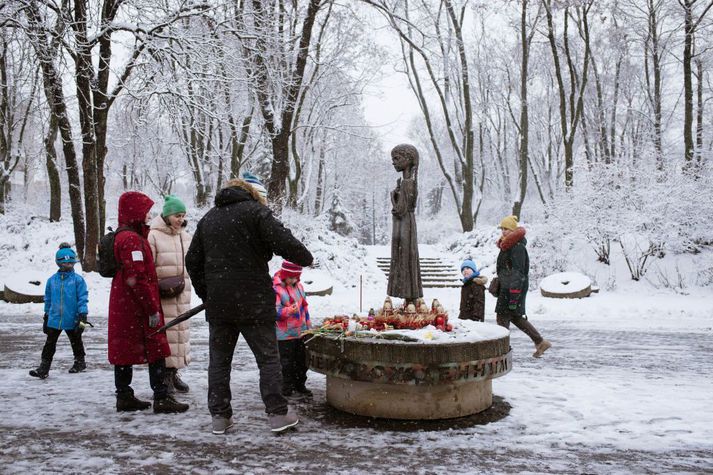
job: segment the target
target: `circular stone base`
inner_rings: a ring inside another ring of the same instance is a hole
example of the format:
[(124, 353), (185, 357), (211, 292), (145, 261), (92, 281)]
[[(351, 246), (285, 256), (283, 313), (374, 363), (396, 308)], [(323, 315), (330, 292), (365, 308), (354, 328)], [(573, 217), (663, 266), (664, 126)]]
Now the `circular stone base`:
[(337, 409), (358, 415), (382, 418), (399, 419), (444, 419), (468, 416), (488, 409), (492, 404), (492, 380), (464, 381), (441, 385), (414, 385), (388, 384), (357, 381), (326, 375), (327, 402)]
[(33, 294), (26, 294), (17, 292), (5, 286), (2, 295), (2, 299), (10, 303), (20, 304), (31, 303), (44, 303), (44, 293), (32, 295)]

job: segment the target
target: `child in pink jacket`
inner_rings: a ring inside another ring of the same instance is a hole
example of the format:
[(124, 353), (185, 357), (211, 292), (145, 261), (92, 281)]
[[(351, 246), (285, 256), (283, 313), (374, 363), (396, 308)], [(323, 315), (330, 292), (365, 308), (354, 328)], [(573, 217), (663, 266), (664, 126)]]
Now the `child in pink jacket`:
[(310, 328), (310, 320), (307, 301), (304, 289), (299, 280), (302, 272), (302, 267), (289, 261), (283, 261), (281, 268), (275, 275), (273, 279), (273, 285), (276, 295), (276, 330), (282, 369), (283, 381), (282, 394), (287, 397), (297, 393), (303, 396), (311, 396), (312, 392), (305, 387), (307, 368), (306, 354), (303, 333)]

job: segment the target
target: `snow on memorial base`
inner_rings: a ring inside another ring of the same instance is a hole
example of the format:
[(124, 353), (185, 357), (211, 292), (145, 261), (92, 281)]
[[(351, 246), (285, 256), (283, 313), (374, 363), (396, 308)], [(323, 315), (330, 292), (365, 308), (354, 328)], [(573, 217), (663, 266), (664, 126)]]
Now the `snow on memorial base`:
[[(357, 332), (350, 336), (331, 334), (316, 334), (307, 342), (310, 369), (326, 375), (326, 394), (328, 404), (340, 410), (358, 415), (382, 418), (416, 420), (457, 418), (471, 415), (488, 409), (492, 404), (492, 379), (505, 375), (510, 371), (512, 363), (508, 331), (495, 325), (476, 322), (458, 322), (452, 334), (427, 327), (420, 330), (392, 331), (377, 335), (372, 332)], [(432, 339), (421, 339), (427, 334)]]

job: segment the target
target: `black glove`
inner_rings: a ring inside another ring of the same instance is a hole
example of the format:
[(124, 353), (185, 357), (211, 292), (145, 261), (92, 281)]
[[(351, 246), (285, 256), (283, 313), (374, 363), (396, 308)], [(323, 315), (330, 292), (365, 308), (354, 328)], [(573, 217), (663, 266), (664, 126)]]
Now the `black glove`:
[(91, 325), (87, 322), (87, 314), (85, 313), (81, 313), (77, 315), (79, 320), (75, 330), (75, 332), (80, 335), (82, 334), (84, 330), (87, 325)]
[(45, 313), (43, 316), (43, 332), (44, 334), (48, 334), (48, 314)]

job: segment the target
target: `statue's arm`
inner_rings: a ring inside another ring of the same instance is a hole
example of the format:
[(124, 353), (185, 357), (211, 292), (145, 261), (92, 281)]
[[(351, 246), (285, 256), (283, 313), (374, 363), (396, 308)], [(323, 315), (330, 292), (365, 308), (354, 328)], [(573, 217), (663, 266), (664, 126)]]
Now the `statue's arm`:
[(397, 181), (397, 185), (395, 189), (391, 191), (392, 210), (392, 214), (398, 216), (402, 216), (406, 213), (407, 209), (404, 199), (402, 181), (401, 177)]

